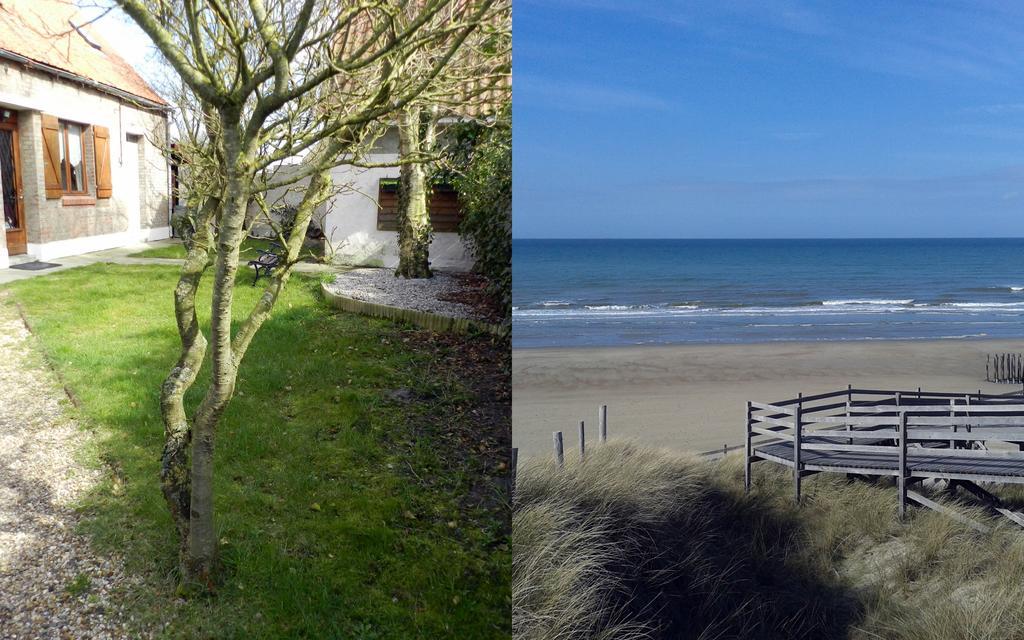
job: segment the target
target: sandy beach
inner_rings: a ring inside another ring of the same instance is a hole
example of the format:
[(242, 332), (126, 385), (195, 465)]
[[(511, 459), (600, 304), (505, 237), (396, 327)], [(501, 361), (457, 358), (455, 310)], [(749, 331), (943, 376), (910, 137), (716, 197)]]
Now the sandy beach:
[(1024, 351), (1024, 341), (921, 340), (917, 341), (869, 341), (553, 349), (513, 349), (513, 444), (525, 457), (551, 451), (551, 431), (565, 431), (566, 447), (575, 446), (578, 421), (585, 420), (594, 439), (598, 404), (608, 404), (610, 437), (629, 437), (653, 446), (704, 451), (742, 443), (745, 400), (771, 401), (843, 388), (848, 384), (864, 388), (953, 391), (1011, 392), (1009, 385), (985, 383), (985, 353)]

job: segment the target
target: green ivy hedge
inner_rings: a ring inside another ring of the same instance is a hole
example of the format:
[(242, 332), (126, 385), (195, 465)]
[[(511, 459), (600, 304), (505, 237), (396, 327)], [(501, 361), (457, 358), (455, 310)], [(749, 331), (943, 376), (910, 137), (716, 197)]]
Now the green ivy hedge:
[(512, 148), (510, 115), (507, 110), (493, 123), (486, 127), (468, 123), (455, 126), (451, 132), (449, 152), (449, 179), (458, 192), (463, 213), (460, 234), (468, 240), (476, 262), (476, 270), (488, 280), (488, 291), (495, 299), (503, 315), (508, 318), (511, 312), (512, 204)]

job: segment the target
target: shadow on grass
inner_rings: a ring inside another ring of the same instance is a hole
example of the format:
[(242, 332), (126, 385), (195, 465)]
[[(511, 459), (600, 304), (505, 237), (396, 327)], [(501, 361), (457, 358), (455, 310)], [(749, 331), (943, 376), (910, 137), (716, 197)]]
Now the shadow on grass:
[(704, 462), (615, 443), (594, 449), (584, 464), (567, 462), (565, 471), (538, 462), (525, 468), (518, 485), (513, 524), (513, 623), (516, 636), (525, 640), (596, 637), (676, 638), (846, 638), (848, 627), (862, 615), (859, 604), (841, 582), (800, 563), (798, 550), (806, 534), (793, 516), (772, 510), (723, 488)]
[(798, 522), (752, 503), (736, 504), (730, 495), (711, 489), (701, 497), (699, 522), (687, 517), (654, 526), (636, 526), (620, 541), (634, 561), (617, 565), (614, 571), (623, 577), (624, 592), (630, 598), (623, 608), (637, 619), (650, 620), (661, 638), (846, 638), (848, 626), (861, 615), (856, 599), (835, 581), (828, 581), (791, 561), (802, 534)]

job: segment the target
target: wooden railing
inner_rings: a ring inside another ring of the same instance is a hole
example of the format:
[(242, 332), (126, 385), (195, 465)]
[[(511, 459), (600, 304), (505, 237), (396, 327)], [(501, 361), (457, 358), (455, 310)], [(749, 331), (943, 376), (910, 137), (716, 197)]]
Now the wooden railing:
[[(868, 475), (890, 475), (896, 478), (900, 496), (899, 505), (902, 517), (908, 496), (919, 502), (928, 500), (907, 490), (907, 485), (924, 477), (970, 482), (979, 481), (1024, 483), (1024, 396), (1017, 394), (956, 393), (862, 389), (848, 389), (770, 403), (747, 402), (745, 488), (750, 491), (752, 462), (759, 459), (772, 460), (792, 467), (795, 498), (800, 501), (802, 478), (811, 473), (829, 471)], [(913, 456), (928, 454), (930, 468), (922, 472), (919, 464), (912, 473), (908, 468), (908, 447)], [(757, 448), (780, 443), (790, 444), (780, 448), (787, 455), (777, 456)], [(809, 453), (867, 454), (871, 456), (814, 456), (812, 464), (807, 462)], [(991, 450), (988, 445), (998, 442), (1016, 446), (1018, 450)], [(1009, 463), (993, 473), (992, 465), (984, 462), (994, 460)]]

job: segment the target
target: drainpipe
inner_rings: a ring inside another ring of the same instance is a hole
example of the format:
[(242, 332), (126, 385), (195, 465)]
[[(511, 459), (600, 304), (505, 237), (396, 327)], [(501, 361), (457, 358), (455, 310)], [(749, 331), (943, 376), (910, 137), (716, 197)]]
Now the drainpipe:
[[(165, 138), (164, 142), (165, 150), (166, 177), (167, 195), (167, 224), (170, 229), (173, 216), (173, 204), (174, 200), (173, 191), (173, 177), (171, 167), (172, 158), (170, 148), (170, 121), (165, 112)], [(173, 238), (173, 227), (170, 231)]]

